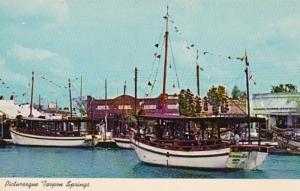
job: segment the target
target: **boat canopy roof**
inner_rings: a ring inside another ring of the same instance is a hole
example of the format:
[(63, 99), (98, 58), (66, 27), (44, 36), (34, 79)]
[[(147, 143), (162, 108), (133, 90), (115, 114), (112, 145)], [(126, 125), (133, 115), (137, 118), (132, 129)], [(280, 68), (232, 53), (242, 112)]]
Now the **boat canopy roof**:
[[(220, 116), (214, 116), (196, 117), (192, 117), (175, 115), (165, 114), (154, 114), (148, 115), (150, 114), (146, 115), (138, 115), (137, 117), (141, 119), (150, 120), (160, 120), (179, 121), (185, 121), (204, 122), (227, 122), (242, 123), (246, 123), (248, 119), (246, 115), (240, 116), (242, 115), (238, 115)], [(266, 122), (266, 119), (262, 117), (250, 117), (250, 122)]]
[(50, 119), (34, 118), (23, 118), (25, 119), (21, 119), (27, 122), (51, 122), (55, 123), (72, 122), (76, 123), (81, 122), (99, 122), (102, 120), (93, 120), (85, 118), (81, 118), (67, 119)]

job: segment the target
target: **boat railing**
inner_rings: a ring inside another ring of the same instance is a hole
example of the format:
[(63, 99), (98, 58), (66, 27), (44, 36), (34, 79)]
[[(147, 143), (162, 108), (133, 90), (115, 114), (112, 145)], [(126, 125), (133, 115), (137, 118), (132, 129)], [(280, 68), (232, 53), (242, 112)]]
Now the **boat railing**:
[(215, 139), (207, 140), (203, 141), (191, 140), (176, 140), (178, 139), (170, 140), (158, 140), (152, 141), (145, 138), (138, 137), (137, 140), (145, 144), (159, 148), (174, 150), (185, 151), (206, 151), (216, 149), (220, 149), (228, 147), (228, 144), (220, 141), (221, 140)]
[(255, 145), (233, 145), (230, 147), (232, 152), (249, 152), (253, 151), (264, 152), (268, 152), (269, 148), (270, 148), (269, 146)]

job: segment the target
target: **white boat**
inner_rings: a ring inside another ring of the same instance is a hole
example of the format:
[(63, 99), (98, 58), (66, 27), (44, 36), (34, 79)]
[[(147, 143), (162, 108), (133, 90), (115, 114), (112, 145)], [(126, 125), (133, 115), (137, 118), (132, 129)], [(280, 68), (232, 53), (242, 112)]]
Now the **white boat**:
[(133, 148), (132, 145), (131, 141), (129, 137), (115, 137), (113, 138), (118, 147), (126, 149), (131, 149)]
[(53, 120), (37, 119), (31, 118), (33, 119), (25, 119), (19, 120), (11, 125), (10, 132), (13, 144), (19, 145), (30, 146), (60, 147), (83, 147), (94, 146), (97, 144), (97, 140), (95, 136), (90, 134), (84, 133), (84, 128), (85, 128), (83, 123), (88, 122), (85, 120)]
[(299, 149), (300, 151), (300, 140), (296, 139), (287, 138), (282, 136), (277, 136), (276, 139), (277, 140), (280, 147), (282, 148)]
[[(167, 139), (160, 139), (152, 140), (145, 135), (136, 133), (131, 140), (134, 149), (140, 161), (147, 163), (166, 166), (197, 168), (221, 169), (225, 168), (242, 169), (248, 169), (255, 170), (261, 165), (268, 155), (268, 146), (263, 146), (250, 144), (240, 145), (233, 145), (224, 142), (220, 139), (216, 140), (206, 140), (204, 141), (192, 139), (173, 139), (175, 138)], [(165, 129), (173, 129), (172, 125), (177, 124), (175, 125), (181, 124), (184, 128), (188, 124), (196, 124), (205, 121), (209, 122), (213, 121), (215, 122), (225, 120), (243, 120), (241, 119), (233, 119), (216, 117), (212, 118), (195, 118), (178, 116), (156, 115), (139, 116), (140, 120), (148, 127), (155, 121), (159, 121), (163, 125)], [(152, 128), (158, 127), (157, 124)], [(148, 119), (149, 123), (146, 122)]]
[(154, 146), (151, 146), (142, 142), (137, 139), (133, 139), (133, 145), (134, 149), (138, 157), (142, 162), (159, 165), (167, 166), (182, 167), (205, 168), (217, 168), (221, 169), (223, 168), (227, 168), (227, 160), (230, 152), (230, 148), (223, 148), (204, 151), (182, 151), (166, 149), (162, 148), (158, 148)]
[[(268, 147), (257, 145), (252, 145), (250, 140), (248, 145), (239, 145), (233, 146), (225, 142), (221, 138), (221, 126), (227, 123), (242, 124), (246, 124), (250, 135), (250, 122), (265, 122), (264, 118), (250, 118), (250, 107), (248, 103), (248, 116), (230, 117), (190, 117), (167, 114), (167, 99), (166, 88), (167, 64), (168, 36), (168, 23), (169, 18), (168, 11), (165, 17), (166, 21), (166, 26), (164, 48), (164, 53), (163, 90), (161, 96), (161, 113), (157, 113), (149, 115), (137, 115), (137, 125), (138, 129), (131, 141), (135, 151), (140, 161), (147, 163), (158, 165), (180, 167), (219, 169), (227, 168), (240, 169), (256, 169), (265, 160), (268, 153)], [(215, 138), (214, 129), (217, 129), (218, 138)], [(147, 137), (147, 132), (156, 137)], [(206, 132), (207, 129), (211, 129), (211, 133)], [(208, 123), (211, 128), (206, 128)], [(247, 67), (246, 74), (249, 71)], [(249, 134), (249, 140), (252, 138)], [(237, 139), (236, 144), (239, 144)], [(189, 93), (189, 95), (194, 96)]]
[(13, 144), (19, 145), (30, 146), (35, 146), (56, 147), (80, 147), (91, 146), (92, 137), (90, 136), (70, 137), (69, 136), (65, 137), (64, 136), (60, 137), (46, 136), (34, 135), (20, 132), (16, 129), (11, 128), (10, 131)]

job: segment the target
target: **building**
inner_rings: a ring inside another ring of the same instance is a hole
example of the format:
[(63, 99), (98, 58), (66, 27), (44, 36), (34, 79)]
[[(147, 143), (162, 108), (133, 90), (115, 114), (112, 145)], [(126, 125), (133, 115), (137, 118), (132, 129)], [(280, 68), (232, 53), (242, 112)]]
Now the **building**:
[(265, 93), (261, 94), (253, 94), (252, 103), (252, 114), (256, 115), (261, 116), (267, 117), (268, 122), (267, 124), (269, 128), (275, 126), (281, 128), (300, 128), (300, 93)]
[[(132, 115), (135, 111), (135, 98), (129, 95), (122, 95), (112, 99), (102, 100), (96, 99), (90, 96), (87, 97), (87, 118), (92, 119), (98, 120), (104, 118), (107, 112), (109, 117), (124, 114)], [(137, 111), (143, 110), (145, 114), (148, 114), (161, 112), (161, 96), (154, 98), (138, 98), (136, 102)], [(167, 102), (167, 113), (173, 114), (175, 115), (179, 115), (179, 111), (178, 98), (176, 95), (168, 95)]]
[[(89, 119), (100, 120), (104, 118), (107, 112), (109, 118), (118, 115), (125, 114), (130, 115), (134, 114), (135, 102), (135, 98), (131, 96), (127, 95), (122, 95), (112, 99), (102, 100), (95, 99), (89, 95), (87, 98), (87, 116)], [(159, 96), (155, 98), (137, 98), (137, 111), (143, 110), (144, 114), (161, 113), (161, 97)], [(225, 113), (219, 115), (246, 115), (245, 112), (246, 104), (245, 100), (242, 101), (229, 99), (229, 110)], [(168, 95), (167, 102), (167, 113), (174, 115), (179, 115), (179, 110), (178, 95)], [(205, 116), (212, 116), (212, 109), (209, 105), (208, 110), (202, 113)]]

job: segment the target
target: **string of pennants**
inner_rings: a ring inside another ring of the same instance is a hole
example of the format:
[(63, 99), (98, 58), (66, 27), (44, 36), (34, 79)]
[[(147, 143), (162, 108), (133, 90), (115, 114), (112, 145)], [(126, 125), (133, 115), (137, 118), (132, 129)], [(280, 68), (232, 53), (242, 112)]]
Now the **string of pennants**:
[[(217, 56), (218, 58), (222, 58), (230, 60), (238, 60), (242, 62), (245, 61), (247, 68), (249, 65), (248, 59), (246, 54), (243, 56), (235, 56), (218, 54), (211, 51), (208, 51), (203, 49), (199, 49), (196, 45), (195, 43), (189, 42), (185, 40), (186, 45), (186, 49), (192, 51), (192, 50), (196, 50), (197, 52), (196, 60), (198, 61), (199, 55), (199, 50), (203, 56), (207, 56), (208, 55), (213, 56)], [(172, 25), (172, 27), (175, 32), (176, 33), (182, 36), (183, 36), (183, 34), (182, 32), (176, 24), (174, 20), (168, 14), (168, 19)], [(257, 83), (253, 78), (253, 77), (250, 70), (249, 81), (252, 81), (254, 85), (257, 85)], [(161, 59), (161, 54), (154, 53), (154, 57), (157, 59)], [(153, 45), (155, 46), (153, 47), (159, 48), (160, 44), (159, 43), (157, 43)], [(152, 86), (151, 82), (149, 80), (148, 85), (148, 86)], [(200, 67), (200, 71), (204, 71), (204, 68)], [(167, 16), (164, 16), (164, 19), (167, 19)], [(170, 70), (171, 69), (171, 65), (169, 65)], [(174, 88), (174, 85), (173, 86)]]
[[(58, 88), (63, 89), (68, 89), (68, 86), (64, 85), (61, 85), (55, 82), (55, 81), (48, 78), (43, 75), (39, 74), (34, 75), (37, 77), (38, 77), (43, 80), (49, 83)], [(7, 89), (12, 89), (12, 87), (8, 85), (8, 84), (4, 79), (0, 78), (0, 86), (2, 86)], [(12, 91), (11, 96), (13, 96), (13, 98), (15, 98), (19, 96), (23, 97), (27, 95), (27, 94), (28, 93), (24, 92), (20, 94), (16, 94), (16, 92), (14, 91)], [(80, 79), (77, 77), (73, 79), (70, 80), (74, 81)], [(32, 83), (28, 83), (28, 88), (30, 88), (31, 84)]]
[[(11, 89), (13, 88), (9, 86), (7, 82), (5, 82), (1, 77), (0, 79), (0, 85), (4, 87), (6, 89)], [(17, 95), (15, 91), (12, 91), (11, 94), (12, 94), (10, 99), (12, 99), (19, 96), (19, 95)], [(24, 97), (26, 94), (26, 92), (22, 93), (21, 92), (20, 96)]]

